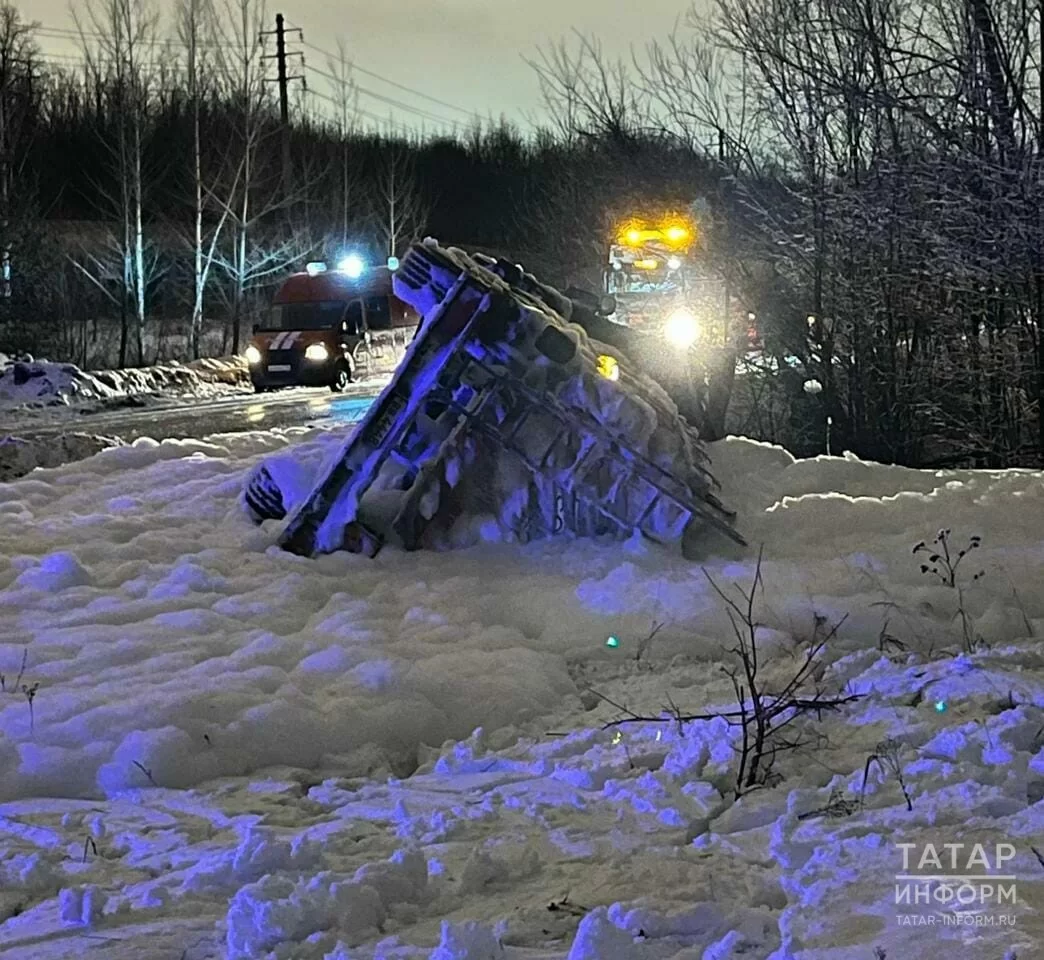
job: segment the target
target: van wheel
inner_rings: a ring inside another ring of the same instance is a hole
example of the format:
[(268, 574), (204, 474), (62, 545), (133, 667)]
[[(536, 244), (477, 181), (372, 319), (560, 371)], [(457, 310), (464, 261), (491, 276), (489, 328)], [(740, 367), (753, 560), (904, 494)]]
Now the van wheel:
[(254, 391), (259, 394), (267, 391), (269, 387), (259, 384), (254, 384)]
[(334, 393), (341, 393), (346, 389), (351, 380), (351, 376), (350, 371), (346, 364), (342, 364), (337, 367), (334, 380), (329, 387)]

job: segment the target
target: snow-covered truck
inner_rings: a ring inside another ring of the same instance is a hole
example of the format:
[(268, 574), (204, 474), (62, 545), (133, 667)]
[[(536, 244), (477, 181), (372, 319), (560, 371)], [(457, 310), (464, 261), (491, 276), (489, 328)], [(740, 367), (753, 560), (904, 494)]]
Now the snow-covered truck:
[(564, 532), (627, 538), (639, 533), (664, 542), (679, 541), (698, 528), (712, 528), (742, 544), (729, 512), (715, 494), (716, 484), (698, 436), (662, 388), (639, 369), (623, 351), (593, 339), (569, 317), (584, 308), (508, 262), (465, 253), (427, 241), (412, 247), (393, 277), (394, 294), (423, 316), (421, 327), (390, 382), (347, 441), (335, 448), (310, 479), (310, 490), (295, 498), (262, 464), (247, 487), (246, 503), (258, 520), (287, 518), (278, 540), (287, 551), (306, 556), (341, 549), (372, 555), (391, 541), (407, 549), (459, 545), (480, 534), (525, 541)]
[(252, 382), (257, 393), (282, 386), (327, 386), (335, 392), (343, 391), (352, 380), (364, 379), (381, 368), (390, 371), (402, 357), (419, 324), (419, 316), (413, 308), (393, 294), (391, 266), (367, 266), (359, 257), (349, 256), (329, 270), (324, 262), (309, 263), (304, 271), (292, 274), (279, 286), (266, 317), (255, 328), (246, 352)]

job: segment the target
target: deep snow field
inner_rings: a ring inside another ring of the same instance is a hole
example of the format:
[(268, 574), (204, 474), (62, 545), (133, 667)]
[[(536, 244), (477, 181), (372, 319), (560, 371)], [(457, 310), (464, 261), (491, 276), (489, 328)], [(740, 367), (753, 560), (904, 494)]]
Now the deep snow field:
[[(1044, 954), (1044, 803), (1044, 522), (1044, 474), (1028, 471), (915, 471), (835, 458), (796, 462), (781, 449), (733, 438), (711, 446), (712, 465), (751, 549), (707, 537), (702, 561), (647, 543), (491, 543), (459, 552), (296, 558), (273, 548), (276, 526), (253, 527), (237, 498), (258, 458), (295, 444), (306, 460), (331, 436), (293, 431), (125, 446), (0, 486), (0, 950), (5, 960), (89, 957), (154, 960), (273, 957), (300, 960), (784, 960), (1027, 960)], [(782, 689), (812, 642), (828, 637), (815, 676), (824, 692), (860, 698), (795, 720), (763, 786), (735, 799), (738, 729), (722, 718), (675, 722), (671, 713), (732, 711), (733, 630), (707, 575), (732, 597), (751, 584), (761, 543), (764, 589), (755, 606), (760, 672), (768, 690)], [(1017, 903), (896, 905), (896, 874), (994, 874), (1015, 875)], [(919, 570), (929, 555), (911, 550), (944, 527), (954, 550), (983, 539), (961, 562), (953, 589)], [(932, 864), (917, 861), (925, 844), (983, 844), (990, 862)], [(1012, 857), (997, 865), (995, 844), (1010, 845)], [(904, 870), (901, 843), (919, 852)], [(608, 725), (634, 714), (665, 718)]]

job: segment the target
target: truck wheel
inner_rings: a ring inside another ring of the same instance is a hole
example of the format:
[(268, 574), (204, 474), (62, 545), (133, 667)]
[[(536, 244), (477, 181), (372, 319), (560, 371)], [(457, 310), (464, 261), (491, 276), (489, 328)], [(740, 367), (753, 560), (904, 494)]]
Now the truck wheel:
[(337, 367), (334, 380), (330, 385), (330, 389), (336, 393), (341, 393), (346, 389), (351, 380), (351, 374), (347, 364), (342, 364)]
[(267, 391), (269, 387), (259, 384), (254, 384), (254, 391), (259, 394)]

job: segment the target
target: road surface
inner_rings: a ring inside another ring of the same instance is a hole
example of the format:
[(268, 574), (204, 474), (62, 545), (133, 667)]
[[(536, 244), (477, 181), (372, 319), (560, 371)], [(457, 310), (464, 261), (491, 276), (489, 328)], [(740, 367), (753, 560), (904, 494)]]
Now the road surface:
[(30, 440), (42, 440), (64, 433), (85, 433), (117, 438), (129, 443), (141, 437), (157, 439), (200, 439), (217, 434), (242, 432), (292, 426), (330, 426), (358, 422), (380, 392), (387, 380), (353, 383), (343, 394), (335, 394), (325, 388), (296, 388), (262, 394), (235, 394), (214, 399), (159, 401), (146, 406), (81, 414), (68, 412), (52, 417), (22, 415), (16, 420), (0, 413), (0, 433)]

